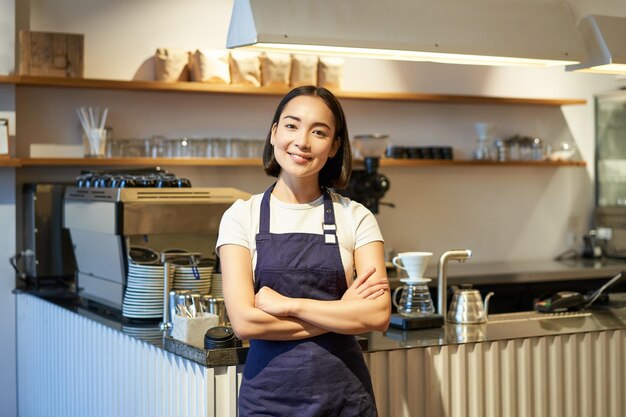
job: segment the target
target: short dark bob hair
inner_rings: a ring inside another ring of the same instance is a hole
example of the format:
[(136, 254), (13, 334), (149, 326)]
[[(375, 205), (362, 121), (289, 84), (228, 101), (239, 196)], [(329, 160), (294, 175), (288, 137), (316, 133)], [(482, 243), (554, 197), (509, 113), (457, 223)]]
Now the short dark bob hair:
[(269, 175), (275, 177), (279, 176), (281, 169), (274, 156), (274, 150), (271, 143), (272, 127), (279, 122), (280, 117), (287, 103), (297, 96), (309, 96), (320, 97), (326, 104), (334, 116), (335, 122), (335, 134), (332, 141), (339, 140), (340, 142), (338, 150), (334, 157), (329, 158), (319, 174), (319, 182), (321, 186), (341, 189), (347, 186), (352, 170), (352, 159), (348, 131), (343, 110), (337, 98), (326, 88), (313, 86), (300, 86), (292, 90), (283, 97), (277, 108), (270, 127), (263, 150), (263, 163), (265, 172)]

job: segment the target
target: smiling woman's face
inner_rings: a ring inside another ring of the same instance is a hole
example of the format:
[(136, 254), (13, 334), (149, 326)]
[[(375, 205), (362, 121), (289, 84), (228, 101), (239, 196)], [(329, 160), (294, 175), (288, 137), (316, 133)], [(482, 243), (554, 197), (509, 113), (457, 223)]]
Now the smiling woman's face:
[(301, 179), (308, 179), (317, 178), (318, 173), (324, 166), (328, 158), (335, 155), (339, 146), (339, 140), (334, 140), (335, 134), (335, 118), (322, 98), (315, 96), (297, 96), (286, 105), (279, 119), (278, 123), (272, 126), (271, 142), (273, 146), (275, 158), (281, 168), (280, 177), (290, 176)]

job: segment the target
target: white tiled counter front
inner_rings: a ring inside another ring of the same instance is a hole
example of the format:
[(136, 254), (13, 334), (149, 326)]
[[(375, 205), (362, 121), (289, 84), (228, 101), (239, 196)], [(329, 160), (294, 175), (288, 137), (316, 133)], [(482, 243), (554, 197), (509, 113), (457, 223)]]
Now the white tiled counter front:
[(24, 417), (93, 417), (104, 416), (155, 417), (236, 416), (236, 397), (238, 373), (238, 366), (218, 367), (206, 367), (170, 353), (160, 348), (37, 297), (20, 292), (17, 296), (18, 394), (19, 416)]
[(626, 330), (610, 330), (597, 332), (560, 335), (419, 348), (413, 348), (365, 353), (372, 375), (380, 417), (502, 417), (506, 416), (565, 417), (611, 416), (618, 417), (626, 415)]
[[(380, 416), (385, 417), (562, 416), (626, 416), (626, 308), (600, 311), (583, 317), (503, 323), (489, 323), (468, 334), (459, 333), (460, 328), (452, 326), (418, 331), (392, 331), (369, 334), (365, 357), (371, 371)], [(18, 402), (20, 417), (60, 416), (236, 416), (237, 397), (242, 365), (206, 366), (181, 357), (88, 317), (32, 295), (17, 292)]]

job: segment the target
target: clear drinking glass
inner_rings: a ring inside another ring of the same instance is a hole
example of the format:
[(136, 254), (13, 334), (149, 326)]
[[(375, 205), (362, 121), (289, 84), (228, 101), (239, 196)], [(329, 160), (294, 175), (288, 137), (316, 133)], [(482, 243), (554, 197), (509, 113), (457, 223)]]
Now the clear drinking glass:
[(94, 128), (89, 128), (85, 133), (84, 129), (82, 134), (83, 142), (83, 148), (85, 157), (104, 157), (105, 155), (107, 133), (106, 129)]
[(218, 138), (213, 138), (212, 140), (211, 138), (212, 146), (211, 151), (211, 156), (215, 158), (222, 158), (227, 157), (227, 143), (226, 139)]
[(246, 140), (237, 138), (231, 138), (230, 141), (230, 158), (243, 158), (248, 157), (248, 148), (247, 150), (248, 145)]
[(248, 141), (248, 157), (251, 158), (261, 158), (262, 156), (264, 145), (264, 140), (262, 139), (251, 139), (249, 140)]
[(151, 137), (150, 142), (149, 154), (147, 156), (154, 158), (162, 157), (165, 156), (165, 143), (166, 141), (164, 136), (160, 135), (155, 135)]
[[(395, 288), (392, 299), (394, 305), (397, 309), (398, 314), (409, 317), (416, 317), (434, 314), (435, 311), (431, 296), (426, 282), (419, 281), (403, 280), (406, 284), (401, 287)], [(400, 298), (398, 302), (398, 295), (400, 295)]]

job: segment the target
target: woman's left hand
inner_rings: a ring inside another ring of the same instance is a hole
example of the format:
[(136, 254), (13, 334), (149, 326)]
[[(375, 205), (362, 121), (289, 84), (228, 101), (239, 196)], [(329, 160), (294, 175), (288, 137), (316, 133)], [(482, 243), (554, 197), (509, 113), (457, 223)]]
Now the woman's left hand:
[(274, 316), (288, 316), (288, 304), (291, 299), (282, 295), (269, 287), (264, 286), (259, 290), (255, 296), (255, 307), (264, 311), (265, 312)]
[(343, 300), (362, 299), (375, 299), (382, 295), (387, 291), (389, 291), (389, 285), (386, 276), (372, 278), (372, 276), (376, 271), (376, 267), (371, 267), (367, 272), (357, 277), (344, 294), (341, 299)]

